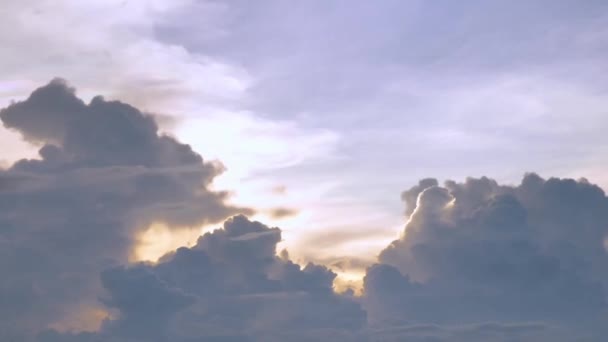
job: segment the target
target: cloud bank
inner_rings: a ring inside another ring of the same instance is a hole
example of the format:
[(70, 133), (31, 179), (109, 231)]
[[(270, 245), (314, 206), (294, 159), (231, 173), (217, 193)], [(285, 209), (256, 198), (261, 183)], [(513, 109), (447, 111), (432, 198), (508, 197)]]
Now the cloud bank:
[(15, 103), (0, 111), (0, 117), (5, 127), (18, 131), (25, 139), (40, 144), (40, 159), (18, 161), (8, 169), (0, 171), (0, 248), (3, 277), (0, 295), (0, 310), (4, 318), (0, 324), (0, 333), (10, 336), (12, 330), (27, 330), (49, 324), (90, 299), (95, 300), (98, 273), (110, 265), (128, 260), (136, 234), (155, 222), (163, 222), (172, 227), (193, 227), (220, 221), (239, 212), (252, 213), (251, 209), (236, 208), (226, 204), (227, 194), (208, 190), (209, 183), (223, 170), (219, 164), (206, 162), (189, 147), (168, 136), (159, 135), (157, 125), (151, 117), (126, 104), (97, 97), (87, 104), (77, 97), (74, 90), (61, 80), (55, 80), (36, 90), (24, 101)]
[[(486, 322), (503, 322), (516, 325), (542, 322), (548, 340), (560, 340), (552, 329), (566, 330), (568, 341), (584, 337), (600, 341), (601, 321), (606, 320), (606, 276), (604, 272), (607, 260), (604, 242), (608, 225), (608, 200), (601, 189), (585, 180), (555, 179), (545, 180), (534, 174), (527, 174), (519, 186), (503, 186), (488, 178), (468, 179), (463, 183), (448, 181), (440, 188), (436, 180), (425, 179), (402, 195), (412, 212), (402, 237), (381, 252), (378, 264), (368, 269), (365, 279), (365, 290), (368, 313), (380, 325), (392, 325), (404, 322), (461, 325)], [(538, 340), (538, 329), (532, 329), (535, 337), (522, 337), (529, 329), (506, 329), (485, 329), (485, 333), (494, 332), (518, 340)], [(428, 331), (430, 337), (436, 331)]]
[[(608, 227), (608, 199), (602, 189), (584, 180), (544, 178), (528, 173), (519, 185), (501, 185), (489, 178), (469, 178), (463, 183), (425, 179), (402, 194), (408, 218), (403, 234), (380, 253), (375, 264), (366, 269), (361, 296), (333, 291), (336, 273), (324, 266), (311, 263), (302, 267), (290, 260), (287, 252), (276, 253), (282, 230), (246, 218), (254, 210), (228, 205), (228, 195), (208, 188), (222, 166), (205, 161), (188, 146), (160, 133), (153, 118), (124, 103), (96, 97), (85, 104), (63, 80), (56, 80), (34, 91), (29, 98), (0, 110), (3, 125), (20, 133), (25, 139), (40, 145), (40, 159), (19, 161), (0, 173), (0, 316), (0, 340), (12, 341), (60, 342), (232, 341), (604, 341), (606, 321), (607, 258), (605, 244)], [(137, 234), (158, 221), (173, 230), (223, 222), (223, 227), (202, 235), (195, 245), (178, 249), (163, 256), (157, 263), (129, 263)], [(108, 313), (100, 326), (85, 333), (56, 328), (55, 322), (90, 306)]]

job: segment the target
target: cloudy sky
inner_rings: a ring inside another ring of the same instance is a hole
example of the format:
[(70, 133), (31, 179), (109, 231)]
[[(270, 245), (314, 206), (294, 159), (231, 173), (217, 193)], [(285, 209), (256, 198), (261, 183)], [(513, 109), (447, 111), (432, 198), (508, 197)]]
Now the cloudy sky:
[(131, 0), (3, 0), (0, 9), (0, 243), (0, 318), (0, 338), (11, 341), (377, 341), (560, 341), (600, 341), (606, 321), (608, 202), (603, 190), (608, 188), (608, 2), (602, 0), (468, 1)]

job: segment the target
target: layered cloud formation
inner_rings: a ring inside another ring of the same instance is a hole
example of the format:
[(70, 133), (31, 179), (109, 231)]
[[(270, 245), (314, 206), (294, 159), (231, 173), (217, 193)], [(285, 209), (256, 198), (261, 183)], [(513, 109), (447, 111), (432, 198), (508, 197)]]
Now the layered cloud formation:
[(95, 301), (98, 274), (109, 265), (127, 260), (137, 232), (146, 228), (153, 222), (164, 222), (171, 227), (188, 227), (217, 222), (237, 213), (252, 213), (250, 209), (235, 208), (225, 204), (226, 194), (211, 191), (207, 188), (215, 176), (221, 172), (221, 166), (206, 162), (188, 147), (167, 136), (159, 135), (157, 125), (151, 117), (124, 103), (109, 101), (97, 96), (87, 105), (62, 80), (56, 80), (34, 91), (28, 99), (11, 105), (0, 112), (0, 118), (5, 126), (19, 131), (25, 139), (40, 144), (40, 160), (21, 160), (0, 173), (0, 249), (3, 275), (0, 296), (2, 320), (0, 332), (7, 334), (14, 329), (20, 330), (43, 326), (81, 305), (90, 298)]
[[(335, 294), (331, 288), (335, 274), (323, 266), (310, 264), (302, 269), (291, 261), (277, 257), (274, 250), (281, 237), (280, 230), (250, 221), (243, 216), (237, 216), (226, 221), (223, 228), (202, 236), (194, 247), (180, 249), (167, 255), (156, 265), (141, 264), (110, 269), (101, 273), (101, 281), (108, 294), (102, 301), (109, 307), (118, 310), (117, 318), (105, 321), (100, 333), (77, 335), (79, 341), (119, 338), (138, 341), (247, 341), (323, 340), (329, 338), (333, 340), (350, 340), (359, 333), (366, 321), (365, 311), (350, 296)], [(65, 338), (49, 333), (45, 338), (49, 340)]]
[[(21, 160), (0, 173), (0, 317), (0, 339), (4, 341), (74, 342), (213, 341), (554, 341), (604, 341), (606, 321), (607, 259), (605, 241), (608, 228), (608, 199), (602, 189), (584, 180), (546, 179), (529, 173), (518, 186), (506, 186), (488, 178), (468, 179), (463, 183), (425, 179), (402, 194), (408, 218), (403, 234), (380, 253), (376, 263), (367, 268), (361, 296), (333, 291), (334, 271), (313, 263), (303, 267), (290, 260), (287, 251), (276, 254), (282, 231), (248, 219), (253, 209), (230, 206), (227, 193), (211, 191), (209, 186), (222, 167), (205, 161), (188, 146), (160, 133), (153, 118), (124, 103), (96, 98), (85, 104), (64, 81), (55, 80), (33, 92), (29, 98), (0, 110), (2, 124), (21, 133), (25, 139), (41, 146), (39, 160)], [(171, 251), (154, 264), (128, 262), (138, 234), (158, 221), (175, 230), (223, 221), (223, 227), (200, 237), (195, 245)], [(56, 321), (92, 306), (108, 314), (99, 328), (87, 333), (54, 329)]]

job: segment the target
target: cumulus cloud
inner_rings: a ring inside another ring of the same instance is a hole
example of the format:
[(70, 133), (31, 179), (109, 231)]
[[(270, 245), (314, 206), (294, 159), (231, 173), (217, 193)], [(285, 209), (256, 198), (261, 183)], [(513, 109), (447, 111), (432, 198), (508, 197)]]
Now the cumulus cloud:
[[(469, 179), (463, 183), (448, 181), (441, 188), (436, 180), (424, 180), (402, 195), (406, 204), (413, 207), (402, 237), (381, 252), (378, 263), (369, 269), (364, 280), (366, 305), (371, 322), (380, 326), (398, 326), (406, 322), (456, 325), (489, 322), (524, 324), (532, 322), (545, 322), (570, 332), (588, 333), (590, 328), (599, 341), (597, 320), (606, 316), (606, 275), (602, 270), (608, 260), (603, 242), (608, 229), (608, 200), (603, 191), (585, 180), (553, 179), (545, 180), (534, 174), (527, 174), (519, 186), (502, 186), (489, 178)], [(511, 330), (490, 329), (486, 327), (482, 333), (514, 334)]]
[(222, 170), (221, 165), (205, 161), (187, 145), (181, 144), (173, 138), (159, 134), (157, 125), (151, 117), (126, 104), (97, 97), (85, 104), (64, 81), (57, 79), (33, 92), (26, 100), (14, 103), (0, 111), (0, 118), (5, 126), (18, 132), (26, 139), (42, 146), (39, 151), (40, 159), (22, 159), (0, 173), (0, 269), (2, 273), (0, 296), (0, 311), (3, 317), (0, 329), (5, 335), (13, 331), (28, 331), (51, 324), (85, 301), (95, 302), (94, 296), (99, 272), (110, 265), (126, 261), (135, 241), (135, 236), (153, 222), (163, 222), (172, 227), (193, 227), (220, 221), (239, 212), (252, 213), (250, 209), (233, 207), (227, 204), (227, 193), (210, 191), (207, 187)]
[[(287, 253), (276, 256), (276, 245), (281, 239), (281, 231), (237, 215), (227, 221), (222, 228), (203, 235), (193, 247), (179, 249), (164, 256), (158, 263), (114, 267), (101, 274), (106, 293), (101, 302), (118, 312), (95, 333), (63, 334), (51, 331), (39, 335), (39, 341), (257, 341), (463, 341), (602, 341), (606, 317), (605, 292), (605, 275), (599, 271), (606, 261), (602, 238), (590, 244), (592, 236), (605, 236), (607, 199), (602, 190), (584, 180), (554, 179), (546, 180), (529, 173), (518, 186), (503, 186), (488, 178), (468, 179), (463, 184), (449, 181), (440, 187), (436, 181), (425, 180), (408, 192), (418, 194), (402, 237), (383, 250), (376, 264), (366, 270), (362, 297), (354, 297), (351, 292), (336, 294), (331, 287), (336, 274), (323, 266), (311, 264), (301, 267), (290, 261)], [(577, 221), (567, 221), (565, 217), (574, 217)]]
[[(608, 199), (602, 189), (584, 180), (544, 178), (528, 173), (519, 185), (502, 185), (487, 177), (460, 182), (425, 179), (401, 194), (409, 217), (402, 235), (380, 253), (375, 264), (366, 269), (362, 294), (354, 297), (352, 290), (338, 295), (333, 287), (337, 274), (325, 266), (310, 263), (302, 267), (289, 259), (288, 253), (275, 254), (282, 230), (245, 218), (254, 210), (227, 205), (228, 194), (210, 190), (210, 183), (223, 170), (220, 164), (205, 161), (188, 146), (160, 133), (153, 118), (124, 103), (96, 97), (85, 104), (63, 80), (56, 80), (34, 91), (29, 98), (0, 110), (2, 123), (39, 147), (40, 159), (23, 159), (0, 171), (0, 315), (0, 339), (10, 341), (72, 342), (251, 341), (530, 341), (601, 341), (606, 331), (606, 291), (608, 284), (605, 240), (608, 232)], [(128, 258), (139, 235), (155, 223), (173, 229), (222, 222), (224, 227), (202, 235), (192, 247), (182, 247), (161, 257), (157, 263), (129, 263)], [(109, 313), (98, 329), (80, 333), (52, 330), (53, 323), (84, 306), (94, 305)], [(340, 261), (328, 257), (335, 268), (365, 268), (367, 260), (363, 257)], [(329, 232), (324, 240), (335, 241)]]
[[(72, 335), (79, 341), (85, 341), (89, 338), (106, 340), (111, 338), (139, 341), (313, 341), (325, 340), (353, 341), (360, 336), (366, 321), (365, 313), (352, 296), (335, 294), (332, 289), (332, 283), (336, 275), (324, 266), (309, 264), (302, 268), (288, 260), (276, 256), (275, 249), (281, 238), (281, 230), (250, 221), (243, 216), (235, 216), (224, 223), (223, 228), (204, 234), (193, 248), (181, 248), (164, 256), (156, 265), (144, 264), (114, 268), (103, 272), (101, 276), (107, 295), (103, 302), (110, 307), (118, 310), (117, 318), (106, 320), (97, 335), (86, 334)], [(48, 332), (40, 336), (41, 341), (51, 341), (64, 335)]]

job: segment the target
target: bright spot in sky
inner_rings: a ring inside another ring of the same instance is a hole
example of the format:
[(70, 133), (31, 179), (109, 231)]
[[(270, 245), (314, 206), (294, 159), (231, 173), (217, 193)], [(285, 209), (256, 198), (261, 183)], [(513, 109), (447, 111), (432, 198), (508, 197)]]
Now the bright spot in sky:
[(162, 223), (154, 223), (137, 237), (137, 243), (133, 251), (132, 261), (147, 261), (156, 262), (161, 257), (168, 252), (175, 250), (180, 247), (190, 247), (196, 244), (198, 238), (206, 228), (198, 228), (194, 229), (190, 228), (177, 229), (173, 228), (171, 229)]

